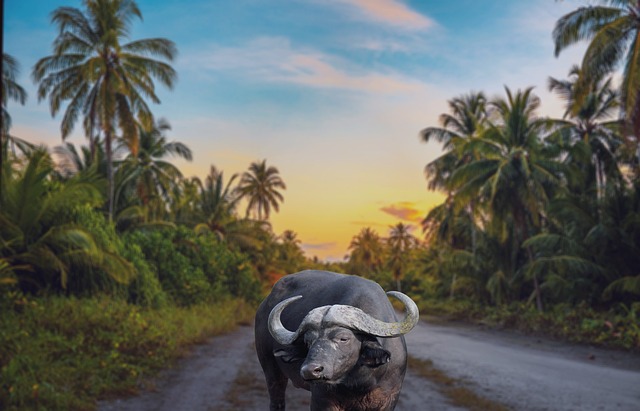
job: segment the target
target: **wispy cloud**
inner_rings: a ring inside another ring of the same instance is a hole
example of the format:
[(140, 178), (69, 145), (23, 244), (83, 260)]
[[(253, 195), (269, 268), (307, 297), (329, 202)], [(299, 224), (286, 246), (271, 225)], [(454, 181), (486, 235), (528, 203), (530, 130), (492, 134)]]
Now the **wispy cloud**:
[(435, 25), (434, 21), (428, 17), (413, 10), (401, 1), (397, 0), (334, 0), (335, 3), (340, 3), (347, 4), (357, 14), (356, 17), (365, 18), (396, 27), (413, 30), (422, 30), (427, 29)]
[(411, 202), (400, 202), (385, 206), (380, 208), (380, 210), (387, 214), (391, 215), (405, 221), (414, 222), (421, 222), (424, 216), (424, 211), (418, 209), (416, 204)]
[(329, 250), (333, 249), (337, 244), (336, 242), (324, 242), (322, 243), (304, 243), (300, 246), (304, 249), (308, 251), (314, 250), (312, 251), (321, 250), (319, 251)]
[(361, 67), (350, 65), (347, 61), (315, 50), (294, 48), (289, 39), (281, 37), (262, 37), (253, 40), (240, 47), (213, 46), (209, 50), (185, 57), (187, 66), (195, 70), (210, 70), (243, 76), (252, 81), (291, 83), (316, 88), (324, 88), (375, 93), (393, 93), (410, 91), (419, 86), (419, 82), (396, 73), (383, 73), (365, 70)]

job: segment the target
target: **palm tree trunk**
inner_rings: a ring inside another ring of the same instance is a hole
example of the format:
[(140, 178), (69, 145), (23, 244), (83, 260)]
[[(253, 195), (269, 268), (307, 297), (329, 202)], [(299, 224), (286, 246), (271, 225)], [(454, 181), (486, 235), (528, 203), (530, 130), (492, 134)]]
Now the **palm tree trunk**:
[(111, 130), (106, 129), (105, 134), (105, 151), (107, 163), (108, 194), (108, 213), (109, 221), (113, 221), (114, 197), (114, 179), (113, 175), (112, 152), (112, 135)]
[(457, 276), (455, 272), (454, 271), (452, 278), (450, 289), (450, 295), (449, 297), (452, 301), (454, 297), (454, 295), (455, 285)]
[[(533, 278), (534, 286), (534, 290), (536, 301), (537, 310), (540, 312), (543, 312), (543, 307), (541, 297), (541, 293), (539, 284), (537, 276), (538, 275), (534, 272)], [(530, 247), (527, 247), (527, 251), (530, 263), (533, 263), (533, 255)]]

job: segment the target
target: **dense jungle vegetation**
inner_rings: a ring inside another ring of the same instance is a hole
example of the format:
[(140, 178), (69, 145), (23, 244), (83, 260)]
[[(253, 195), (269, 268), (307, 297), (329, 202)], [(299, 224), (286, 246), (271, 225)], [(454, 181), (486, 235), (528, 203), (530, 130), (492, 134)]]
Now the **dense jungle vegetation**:
[[(531, 89), (505, 91), (504, 97), (489, 99), (480, 91), (452, 98), (439, 124), (421, 130), (422, 140), (442, 143), (442, 155), (424, 167), (428, 188), (446, 193), (446, 202), (425, 213), (421, 231), (401, 222), (382, 234), (369, 227), (354, 235), (344, 262), (327, 263), (305, 257), (295, 231), (273, 232), (268, 220), (284, 201), (285, 182), (276, 167), (264, 161), (253, 162), (243, 174), (227, 176), (213, 164), (207, 177), (186, 179), (170, 158), (192, 159), (188, 145), (169, 139), (170, 122), (154, 118), (149, 102), (157, 103), (156, 82), (171, 88), (178, 74), (171, 66), (177, 48), (170, 39), (142, 39), (125, 43), (130, 27), (142, 14), (133, 0), (84, 0), (81, 8), (60, 8), (53, 11), (52, 22), (59, 30), (51, 55), (38, 60), (31, 71), (40, 99), (48, 100), (53, 115), (61, 114), (62, 146), (41, 148), (12, 134), (8, 103), (24, 103), (28, 96), (16, 80), (20, 64), (6, 53), (2, 60), (2, 124), (0, 184), (0, 409), (91, 409), (97, 398), (130, 392), (192, 344), (251, 320), (254, 308), (277, 277), (304, 269), (317, 268), (360, 275), (413, 296), (425, 314), (441, 314), (629, 349), (640, 350), (640, 38), (640, 5), (630, 1), (600, 1), (600, 6), (582, 7), (560, 19), (553, 33), (557, 54), (581, 39), (590, 42), (582, 62), (563, 79), (550, 78), (548, 85), (567, 105), (561, 119), (538, 116), (540, 101)], [(63, 141), (75, 127), (83, 127), (88, 145), (79, 147)], [(622, 79), (617, 87), (611, 77), (622, 66)]]

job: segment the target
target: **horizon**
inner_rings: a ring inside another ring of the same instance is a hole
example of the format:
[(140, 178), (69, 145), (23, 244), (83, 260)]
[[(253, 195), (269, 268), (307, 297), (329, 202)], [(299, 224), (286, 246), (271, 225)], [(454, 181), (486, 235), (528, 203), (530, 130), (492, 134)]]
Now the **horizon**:
[[(514, 90), (533, 86), (543, 105), (538, 114), (561, 117), (563, 102), (546, 90), (547, 77), (566, 78), (571, 66), (580, 62), (583, 48), (572, 46), (555, 59), (551, 32), (557, 19), (586, 1), (539, 0), (525, 4), (506, 4), (497, 0), (486, 1), (458, 0), (444, 4), (394, 0), (277, 1), (266, 4), (257, 0), (190, 2), (188, 9), (178, 0), (139, 0), (144, 21), (134, 21), (131, 39), (166, 37), (176, 43), (179, 54), (172, 64), (179, 76), (174, 90), (156, 87), (163, 104), (150, 106), (156, 117), (167, 119), (172, 126), (167, 138), (187, 144), (194, 152), (194, 161), (172, 160), (186, 176), (206, 177), (211, 164), (224, 172), (226, 178), (246, 170), (251, 162), (266, 159), (268, 165), (277, 167), (287, 187), (279, 212), (269, 218), (276, 235), (287, 229), (295, 230), (307, 256), (327, 261), (343, 261), (352, 237), (365, 227), (371, 227), (384, 237), (397, 222), (411, 223), (420, 238), (419, 222), (445, 196), (428, 190), (423, 167), (441, 153), (438, 143), (423, 144), (417, 135), (422, 128), (438, 125), (438, 116), (448, 111), (447, 101), (473, 90), (484, 91), (488, 97), (504, 96), (504, 85)], [(4, 3), (4, 51), (18, 59), (22, 69), (17, 80), (30, 94), (25, 107), (10, 102), (8, 108), (13, 120), (12, 134), (28, 141), (53, 147), (62, 143), (59, 130), (61, 114), (52, 119), (47, 100), (38, 103), (36, 89), (29, 75), (36, 60), (51, 54), (56, 32), (50, 22), (50, 13), (59, 6), (81, 7), (81, 1), (24, 0)], [(77, 126), (68, 142), (86, 144), (81, 128)]]

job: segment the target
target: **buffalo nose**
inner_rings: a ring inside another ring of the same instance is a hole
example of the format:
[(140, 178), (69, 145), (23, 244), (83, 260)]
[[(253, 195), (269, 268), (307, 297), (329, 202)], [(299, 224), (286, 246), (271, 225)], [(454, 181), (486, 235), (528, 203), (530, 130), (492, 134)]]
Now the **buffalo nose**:
[(320, 365), (314, 364), (304, 364), (301, 369), (301, 373), (302, 377), (306, 380), (310, 380), (319, 379), (323, 377), (324, 367)]

